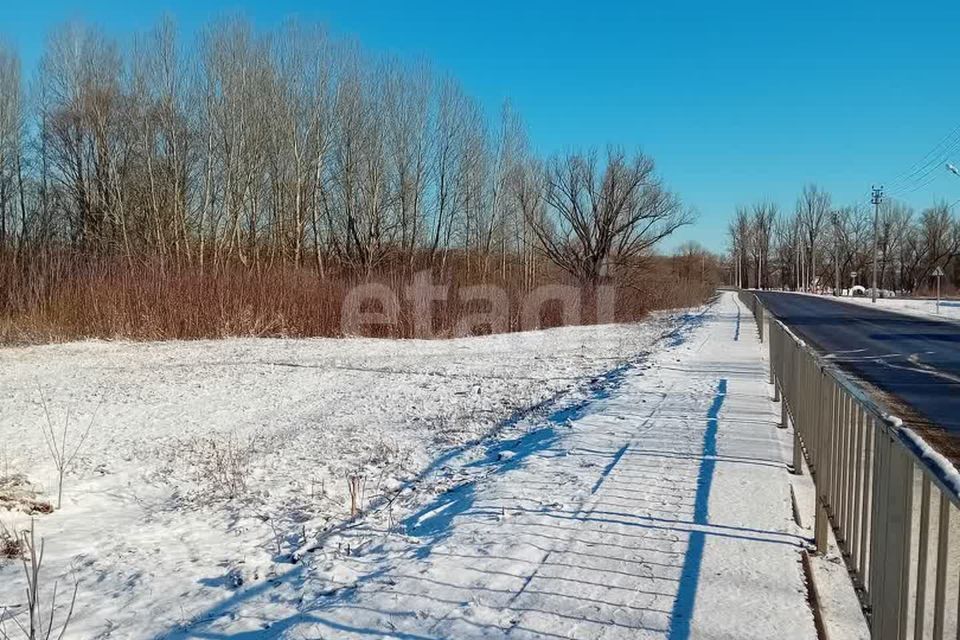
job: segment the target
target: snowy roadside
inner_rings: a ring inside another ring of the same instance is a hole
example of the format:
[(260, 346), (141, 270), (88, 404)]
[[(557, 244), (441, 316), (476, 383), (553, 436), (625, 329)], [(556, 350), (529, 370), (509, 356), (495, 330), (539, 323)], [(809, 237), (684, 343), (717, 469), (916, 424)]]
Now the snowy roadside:
[[(398, 502), (453, 481), (442, 472), (447, 460), (484, 456), (482, 447), (462, 447), (492, 433), (519, 410), (547, 403), (554, 409), (574, 405), (591, 392), (591, 380), (636, 359), (694, 315), (661, 314), (641, 324), (582, 327), (446, 341), (315, 340), (231, 340), (143, 344), (88, 342), (0, 350), (0, 475), (9, 478), (24, 473), (29, 484), (20, 483), (19, 493), (55, 503), (56, 473), (44, 443), (42, 393), (58, 433), (69, 412), (69, 442), (76, 442), (92, 418), (91, 430), (66, 481), (62, 509), (36, 518), (37, 533), (46, 539), (45, 576), (69, 584), (80, 581), (77, 609), (68, 638), (151, 638), (191, 624), (237, 592), (267, 588), (291, 568), (291, 556), (351, 518), (347, 476), (357, 476), (361, 508), (382, 505), (402, 490)], [(18, 564), (0, 560), (0, 609), (18, 610), (24, 585)], [(26, 514), (0, 508), (0, 521), (10, 529), (25, 526)], [(518, 421), (508, 421), (505, 436), (523, 427)]]
[(528, 417), (476, 455), (453, 457), (431, 471), (435, 490), (402, 495), (396, 511), (384, 510), (304, 549), (300, 562), (264, 585), (238, 590), (167, 637), (174, 638), (500, 638), (671, 638), (712, 637), (813, 639), (816, 635), (800, 557), (810, 540), (793, 521), (786, 455), (755, 330), (733, 294), (724, 294), (720, 302), (642, 361), (599, 379), (581, 404)]
[(936, 301), (932, 299), (906, 298), (878, 298), (876, 304), (872, 303), (870, 297), (840, 297), (832, 299), (851, 304), (874, 307), (883, 310), (892, 311), (931, 320), (939, 320), (960, 321), (960, 300), (942, 300), (939, 315), (936, 311)]

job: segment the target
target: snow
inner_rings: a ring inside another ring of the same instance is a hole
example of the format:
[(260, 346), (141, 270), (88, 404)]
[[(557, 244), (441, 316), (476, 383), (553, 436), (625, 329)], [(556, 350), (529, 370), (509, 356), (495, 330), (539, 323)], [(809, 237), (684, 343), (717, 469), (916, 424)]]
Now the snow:
[(931, 446), (920, 436), (912, 430), (902, 426), (902, 421), (899, 426), (898, 433), (907, 445), (920, 459), (924, 464), (940, 482), (942, 486), (952, 491), (953, 503), (960, 505), (960, 472), (954, 464)]
[[(98, 412), (76, 468), (66, 479), (63, 509), (37, 517), (37, 531), (47, 539), (45, 570), (50, 579), (80, 582), (76, 619), (68, 638), (477, 637), (816, 637), (799, 559), (807, 534), (793, 523), (784, 449), (752, 319), (729, 292), (712, 308), (656, 317), (638, 325), (578, 328), (448, 341), (309, 340), (241, 340), (144, 344), (88, 342), (0, 351), (0, 424), (7, 474), (24, 473), (49, 496), (56, 479), (41, 437), (40, 388), (58, 424), (68, 410), (78, 426)], [(18, 603), (23, 588), (18, 566), (0, 566), (0, 604)], [(362, 516), (350, 519), (347, 475), (360, 476)], [(234, 466), (244, 470), (241, 489), (231, 486)], [(0, 511), (6, 523), (26, 516)]]
[[(910, 298), (878, 298), (875, 307), (882, 310), (893, 311), (926, 319), (960, 321), (960, 300), (953, 299), (949, 300), (941, 300), (940, 311), (938, 315), (936, 311), (936, 300), (932, 299)], [(870, 297), (844, 297), (833, 298), (846, 303), (873, 306)]]
[[(410, 492), (430, 465), (443, 466), (443, 457), (501, 427), (515, 412), (551, 401), (561, 406), (577, 401), (592, 378), (638, 356), (675, 328), (673, 316), (658, 316), (638, 325), (583, 327), (445, 341), (327, 340), (237, 340), (153, 343), (87, 342), (0, 350), (0, 477), (25, 475), (30, 484), (18, 489), (55, 503), (56, 475), (40, 430), (45, 420), (40, 398), (43, 393), (58, 431), (69, 411), (72, 443), (96, 411), (95, 423), (65, 484), (63, 509), (37, 519), (37, 532), (46, 538), (45, 574), (66, 583), (80, 580), (74, 637), (152, 637), (201, 615), (226, 596), (229, 583), (261, 584), (290, 567), (288, 556), (327, 529), (343, 525), (350, 518), (346, 474), (363, 474), (364, 507), (372, 507), (405, 486)], [(22, 585), (18, 564), (0, 560), (0, 608), (21, 601)], [(0, 522), (10, 528), (26, 526), (26, 514), (0, 509)], [(237, 477), (247, 485), (243, 497), (230, 500), (228, 487)], [(221, 452), (220, 466), (210, 459)]]

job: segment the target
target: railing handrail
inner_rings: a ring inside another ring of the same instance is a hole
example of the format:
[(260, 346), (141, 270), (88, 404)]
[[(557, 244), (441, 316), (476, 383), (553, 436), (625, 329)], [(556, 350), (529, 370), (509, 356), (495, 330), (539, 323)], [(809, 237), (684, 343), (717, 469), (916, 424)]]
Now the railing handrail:
[(922, 471), (936, 484), (944, 495), (956, 506), (960, 509), (960, 473), (952, 462), (938, 452), (919, 434), (901, 423), (897, 428), (896, 434), (903, 445)]
[[(904, 426), (901, 418), (888, 411), (868, 393), (861, 382), (857, 381), (829, 360), (808, 342), (802, 339), (777, 317), (772, 314), (771, 319), (812, 356), (822, 371), (830, 376), (858, 401), (861, 406), (879, 420), (879, 424), (897, 439), (920, 469), (941, 489), (954, 505), (960, 508), (960, 473), (951, 462), (932, 448), (921, 435)], [(751, 292), (756, 304), (766, 309), (757, 295)], [(917, 452), (928, 450), (937, 456), (921, 455)], [(903, 430), (908, 430), (913, 437), (902, 434)]]

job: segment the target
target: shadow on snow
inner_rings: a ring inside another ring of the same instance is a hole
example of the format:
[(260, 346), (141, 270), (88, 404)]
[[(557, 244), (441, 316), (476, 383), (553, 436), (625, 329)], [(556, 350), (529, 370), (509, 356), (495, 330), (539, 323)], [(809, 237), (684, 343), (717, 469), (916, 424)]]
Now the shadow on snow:
[[(263, 596), (276, 603), (279, 598), (266, 596), (270, 590), (285, 584), (298, 591), (306, 587), (308, 561), (303, 561), (284, 574), (237, 591), (194, 619), (157, 636), (156, 640), (183, 640), (190, 638), (261, 640), (278, 637), (293, 627), (303, 624), (315, 624), (337, 632), (404, 640), (427, 640), (431, 637), (382, 628), (373, 629), (353, 626), (324, 618), (317, 614), (332, 606), (363, 608), (354, 602), (352, 596), (361, 585), (381, 578), (390, 571), (390, 567), (381, 567), (362, 576), (349, 586), (324, 592), (314, 603), (288, 602), (299, 609), (297, 613), (275, 621), (261, 620), (261, 628), (245, 631), (229, 632), (207, 628), (218, 620), (236, 617), (236, 608)], [(635, 359), (592, 379), (584, 399), (553, 411), (543, 418), (543, 426), (513, 438), (498, 440), (487, 445), (483, 457), (465, 466), (487, 470), (480, 479), (503, 474), (519, 468), (534, 455), (555, 451), (561, 455), (561, 429), (588, 414), (593, 404), (607, 398), (620, 387), (627, 373), (643, 360), (645, 353)], [(441, 495), (402, 521), (407, 534), (422, 540), (423, 544), (415, 550), (414, 557), (427, 558), (437, 545), (451, 534), (456, 517), (469, 511), (475, 505), (478, 479), (458, 486)], [(682, 345), (693, 331), (704, 323), (710, 313), (706, 309), (678, 315), (675, 327), (660, 338), (669, 349)], [(523, 421), (556, 405), (566, 393), (562, 392), (532, 407), (517, 411), (501, 423), (494, 434), (515, 427)], [(415, 484), (450, 462), (467, 447), (461, 447), (441, 454), (409, 484)], [(201, 579), (202, 584), (224, 584), (219, 579)], [(615, 461), (603, 470), (601, 479), (610, 473), (615, 465)]]

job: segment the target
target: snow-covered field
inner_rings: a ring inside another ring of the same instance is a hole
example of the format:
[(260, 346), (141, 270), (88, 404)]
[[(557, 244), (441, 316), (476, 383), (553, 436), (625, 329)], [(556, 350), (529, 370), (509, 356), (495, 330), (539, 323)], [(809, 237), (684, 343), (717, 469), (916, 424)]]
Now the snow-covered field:
[[(320, 546), (351, 519), (348, 475), (356, 478), (358, 506), (388, 523), (418, 496), (431, 495), (455, 481), (450, 470), (486, 455), (484, 447), (467, 445), (495, 432), (511, 438), (522, 425), (521, 412), (571, 407), (595, 391), (596, 377), (637, 359), (695, 316), (661, 315), (637, 325), (568, 328), (520, 334), (443, 341), (315, 340), (240, 340), (150, 343), (87, 342), (0, 350), (0, 473), (18, 496), (56, 503), (56, 472), (43, 438), (44, 398), (57, 437), (67, 423), (66, 448), (71, 451), (89, 426), (89, 432), (65, 478), (62, 509), (35, 518), (37, 535), (45, 537), (44, 586), (80, 584), (69, 638), (148, 638), (191, 635), (191, 628), (223, 613), (240, 628), (258, 629), (262, 619), (236, 620), (236, 610), (215, 611), (239, 592), (267, 597), (304, 553)], [(24, 584), (19, 563), (0, 560), (0, 608), (16, 613), (22, 605)], [(343, 570), (334, 555), (311, 554), (311, 574), (325, 573), (328, 582)], [(24, 527), (28, 516), (0, 506), (0, 522), (10, 530)]]
[[(783, 638), (811, 640), (817, 636), (800, 559), (813, 533), (794, 521), (788, 467), (792, 433), (778, 428), (779, 416), (753, 319), (730, 292), (706, 308), (656, 316), (641, 324), (563, 329), (446, 341), (328, 340), (240, 340), (143, 344), (92, 342), (0, 350), (0, 521), (10, 530), (26, 525), (22, 504), (56, 503), (56, 473), (43, 437), (48, 412), (55, 435), (68, 423), (67, 452), (92, 425), (65, 482), (62, 508), (35, 517), (36, 532), (46, 539), (42, 588), (48, 603), (53, 580), (60, 581), (60, 620), (73, 584), (78, 584), (77, 608), (67, 638), (168, 639), (439, 638)], [(845, 637), (867, 637), (852, 586), (836, 570), (824, 598), (828, 626)], [(0, 560), (0, 613), (21, 616), (25, 582), (18, 562)], [(351, 514), (350, 478), (359, 514)]]
[(178, 637), (391, 638), (418, 639), (521, 638), (606, 639), (665, 638), (810, 639), (817, 636), (804, 582), (800, 555), (810, 534), (792, 520), (789, 474), (784, 461), (789, 434), (776, 426), (778, 419), (752, 319), (728, 293), (721, 302), (641, 363), (607, 377), (582, 406), (518, 424), (519, 434), (488, 447), (484, 456), (465, 465), (452, 464), (449, 491), (417, 497), (396, 528), (376, 517), (334, 539), (267, 590), (237, 594)]
[[(877, 298), (876, 308), (883, 309), (930, 319), (960, 321), (960, 300), (941, 300), (939, 315), (936, 308), (936, 300), (930, 299), (906, 298)], [(870, 297), (843, 297), (838, 299), (844, 302), (855, 304), (873, 306)]]

